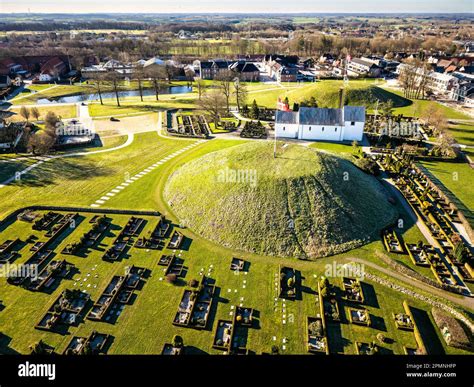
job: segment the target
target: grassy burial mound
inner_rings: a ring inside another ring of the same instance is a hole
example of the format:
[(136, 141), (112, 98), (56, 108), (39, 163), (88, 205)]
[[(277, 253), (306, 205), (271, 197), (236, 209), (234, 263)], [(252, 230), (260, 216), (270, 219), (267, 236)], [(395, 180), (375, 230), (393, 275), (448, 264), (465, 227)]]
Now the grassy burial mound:
[(385, 191), (376, 179), (362, 172), (349, 161), (319, 152), (314, 149), (291, 144), (280, 150), (278, 158), (273, 160), (273, 144), (269, 142), (253, 142), (214, 152), (185, 164), (170, 176), (164, 191), (165, 198), (181, 222), (206, 238), (230, 248), (269, 255), (315, 258), (338, 253), (355, 248), (378, 236), (381, 229), (395, 219), (396, 212), (388, 202)]

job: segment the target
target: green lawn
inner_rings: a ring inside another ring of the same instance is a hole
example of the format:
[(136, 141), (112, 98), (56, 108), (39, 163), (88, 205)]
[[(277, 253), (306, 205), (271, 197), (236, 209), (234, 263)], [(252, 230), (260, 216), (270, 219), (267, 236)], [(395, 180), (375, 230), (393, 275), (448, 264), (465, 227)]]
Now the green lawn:
[(438, 162), (422, 162), (422, 165), (428, 169), (441, 183), (446, 188), (445, 191), (449, 191), (459, 199), (469, 210), (474, 211), (474, 186), (472, 183), (474, 180), (474, 170), (466, 163)]
[[(170, 341), (174, 334), (180, 334), (192, 352), (221, 353), (211, 348), (217, 319), (230, 319), (231, 306), (241, 304), (255, 308), (259, 313), (259, 329), (248, 330), (247, 347), (258, 353), (270, 351), (272, 345), (279, 345), (281, 353), (306, 353), (305, 340), (305, 317), (319, 314), (314, 293), (318, 277), (326, 272), (326, 264), (352, 257), (362, 258), (384, 266), (376, 257), (375, 252), (383, 249), (381, 242), (377, 241), (338, 256), (311, 261), (302, 261), (291, 258), (269, 257), (232, 251), (202, 238), (187, 228), (181, 231), (192, 240), (189, 249), (182, 253), (187, 269), (186, 281), (198, 277), (201, 270), (217, 281), (219, 298), (215, 315), (211, 321), (212, 329), (203, 331), (175, 327), (171, 324), (184, 288), (171, 285), (162, 280), (162, 268), (156, 264), (162, 253), (131, 248), (128, 258), (112, 264), (101, 260), (104, 248), (111, 243), (117, 233), (117, 228), (107, 235), (100, 246), (86, 257), (63, 256), (80, 270), (71, 280), (63, 280), (53, 294), (34, 293), (6, 284), (5, 278), (0, 278), (0, 299), (4, 308), (0, 313), (0, 353), (27, 353), (29, 345), (41, 339), (62, 352), (73, 335), (87, 336), (94, 330), (114, 335), (114, 340), (109, 353), (160, 353), (164, 343)], [(137, 135), (133, 144), (119, 151), (61, 160), (46, 163), (20, 183), (1, 188), (0, 218), (19, 207), (32, 204), (88, 205), (122, 182), (126, 173), (133, 175), (155, 162), (192, 142), (160, 138), (154, 132)], [(91, 274), (85, 288), (95, 301), (114, 274), (123, 274), (125, 267), (133, 264), (151, 269), (152, 274), (132, 304), (126, 306), (115, 324), (87, 321), (76, 328), (70, 328), (68, 336), (34, 330), (34, 326), (63, 289), (78, 287), (79, 279)], [(391, 314), (402, 311), (403, 296), (399, 293), (366, 280), (364, 286), (368, 300), (368, 308), (376, 324), (375, 328), (360, 327), (344, 323), (339, 327), (329, 327), (331, 352), (354, 353), (354, 341), (372, 341), (380, 331), (394, 340), (392, 344), (384, 344), (384, 352), (402, 353), (402, 346), (415, 346), (413, 334), (395, 329)], [(178, 168), (188, 162), (207, 153), (241, 144), (241, 141), (214, 140), (198, 146), (169, 161), (143, 177), (107, 202), (107, 207), (119, 208), (159, 210), (173, 221), (177, 220), (163, 197), (163, 189), (170, 175)], [(282, 300), (276, 299), (275, 280), (280, 263), (301, 271), (304, 289), (301, 301), (287, 301), (284, 314)], [(31, 230), (31, 224), (16, 222), (1, 232), (0, 242), (8, 238), (40, 233)], [(71, 234), (58, 240), (56, 259), (63, 257), (59, 253), (66, 244), (74, 241), (90, 227), (87, 220), (92, 215), (87, 215)], [(241, 256), (251, 263), (248, 275), (235, 275), (229, 268), (231, 256)], [(419, 238), (417, 230), (407, 226), (404, 239), (416, 242)], [(429, 313), (431, 308), (428, 304), (411, 298), (409, 304)], [(23, 263), (31, 254), (26, 246), (20, 251), (21, 256), (16, 263)], [(129, 217), (113, 215), (113, 224), (123, 226)], [(149, 218), (143, 236), (155, 226), (156, 221)], [(465, 353), (443, 345), (445, 353)], [(343, 314), (347, 317), (347, 306), (340, 302)], [(114, 139), (105, 146), (120, 143), (123, 139)], [(340, 278), (333, 278), (333, 282), (340, 287)]]

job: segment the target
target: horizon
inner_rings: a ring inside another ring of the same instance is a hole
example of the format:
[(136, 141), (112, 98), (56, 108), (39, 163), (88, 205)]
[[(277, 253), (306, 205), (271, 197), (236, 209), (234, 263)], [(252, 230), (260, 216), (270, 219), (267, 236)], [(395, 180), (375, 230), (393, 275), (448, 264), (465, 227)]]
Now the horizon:
[[(366, 14), (370, 13), (377, 14), (417, 14), (434, 13), (438, 14), (447, 13), (473, 13), (474, 7), (471, 0), (460, 0), (456, 1), (444, 0), (421, 0), (414, 2), (410, 0), (400, 0), (396, 3), (388, 2), (381, 2), (377, 0), (361, 0), (357, 2), (349, 0), (342, 0), (329, 4), (312, 0), (301, 0), (296, 4), (272, 4), (272, 13), (267, 13), (268, 2), (264, 0), (241, 0), (238, 5), (231, 1), (222, 0), (218, 5), (212, 0), (203, 0), (197, 3), (192, 0), (168, 0), (150, 1), (145, 5), (138, 7), (125, 0), (105, 0), (98, 2), (91, 0), (84, 0), (80, 3), (71, 5), (59, 0), (50, 0), (39, 3), (32, 0), (2, 0), (0, 7), (0, 14), (20, 14), (134, 14), (249, 14)], [(242, 13), (241, 9), (248, 9), (250, 12)], [(140, 8), (140, 12), (136, 12), (136, 8)], [(216, 8), (220, 12), (215, 12)]]

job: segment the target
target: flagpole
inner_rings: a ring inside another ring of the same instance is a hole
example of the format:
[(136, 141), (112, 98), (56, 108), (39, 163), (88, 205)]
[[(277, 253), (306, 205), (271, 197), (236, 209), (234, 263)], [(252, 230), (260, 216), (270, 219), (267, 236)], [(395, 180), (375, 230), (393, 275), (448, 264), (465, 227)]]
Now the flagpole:
[[(276, 159), (276, 153), (277, 141), (276, 143), (277, 137), (277, 132), (276, 123), (275, 121), (274, 132), (274, 149), (273, 156), (274, 154), (274, 159)], [(277, 111), (279, 107), (278, 101), (277, 104)]]

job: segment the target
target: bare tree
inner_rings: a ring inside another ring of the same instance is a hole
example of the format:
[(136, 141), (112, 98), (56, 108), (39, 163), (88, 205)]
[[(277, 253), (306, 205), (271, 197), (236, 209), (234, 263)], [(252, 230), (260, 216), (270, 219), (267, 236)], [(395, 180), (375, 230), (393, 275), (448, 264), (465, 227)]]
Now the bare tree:
[(145, 75), (144, 71), (142, 67), (137, 67), (134, 71), (134, 78), (137, 80), (138, 84), (139, 92), (141, 100), (142, 103), (143, 101), (143, 85), (142, 83), (145, 77)]
[(196, 81), (196, 85), (197, 87), (199, 100), (201, 100), (201, 98), (203, 94), (206, 90), (207, 86), (206, 82), (202, 79), (197, 79)]
[(36, 121), (38, 121), (40, 116), (41, 116), (41, 114), (38, 108), (36, 107), (32, 107), (30, 111), (32, 116), (34, 117)]
[(104, 82), (106, 77), (105, 74), (101, 73), (97, 73), (93, 76), (92, 81), (93, 79), (93, 85), (97, 92), (99, 97), (100, 103), (102, 105), (103, 105), (102, 92), (102, 85)]
[(246, 88), (245, 84), (241, 83), (239, 79), (237, 77), (234, 82), (234, 93), (237, 105), (238, 111), (240, 112), (242, 106), (246, 105), (248, 94), (247, 88)]
[(222, 93), (225, 97), (226, 105), (226, 109), (228, 113), (230, 110), (230, 98), (232, 94), (232, 88), (234, 76), (234, 73), (230, 70), (226, 70), (222, 72), (216, 77), (217, 82), (218, 80), (219, 88), (221, 89)]
[(119, 82), (120, 84), (121, 79), (121, 75), (114, 71), (112, 71), (107, 74), (106, 79), (111, 82), (113, 90), (115, 94), (117, 106), (120, 107), (119, 91), (120, 87)]
[(155, 92), (156, 100), (159, 101), (159, 95), (161, 83), (162, 80), (166, 78), (166, 69), (162, 66), (150, 66), (150, 68), (146, 69), (145, 68), (146, 76), (152, 80)]
[(198, 102), (199, 108), (209, 115), (215, 126), (217, 126), (221, 115), (225, 114), (226, 110), (226, 98), (222, 91), (223, 90), (215, 89), (209, 92), (204, 94)]
[(30, 116), (30, 111), (27, 107), (23, 106), (20, 109), (20, 115), (25, 119), (28, 124)]

